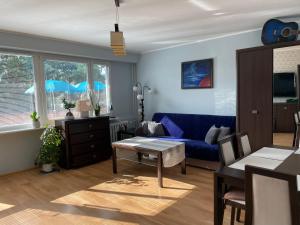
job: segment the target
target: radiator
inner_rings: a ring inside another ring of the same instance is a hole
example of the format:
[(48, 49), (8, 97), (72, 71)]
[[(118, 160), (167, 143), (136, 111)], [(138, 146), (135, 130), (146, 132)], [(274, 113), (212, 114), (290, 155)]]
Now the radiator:
[(111, 142), (119, 141), (118, 140), (118, 131), (124, 127), (124, 126), (128, 127), (128, 121), (112, 121), (114, 122), (110, 122), (110, 130)]

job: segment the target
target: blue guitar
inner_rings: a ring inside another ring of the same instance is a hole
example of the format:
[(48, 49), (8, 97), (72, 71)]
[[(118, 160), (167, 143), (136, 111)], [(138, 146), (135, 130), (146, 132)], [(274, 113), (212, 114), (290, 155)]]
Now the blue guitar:
[(298, 29), (299, 27), (297, 23), (295, 22), (290, 22), (286, 23), (281, 21), (277, 19), (270, 19), (265, 23), (263, 27), (261, 39), (264, 45), (273, 44), (281, 42), (286, 42), (298, 40), (297, 39), (300, 32)]

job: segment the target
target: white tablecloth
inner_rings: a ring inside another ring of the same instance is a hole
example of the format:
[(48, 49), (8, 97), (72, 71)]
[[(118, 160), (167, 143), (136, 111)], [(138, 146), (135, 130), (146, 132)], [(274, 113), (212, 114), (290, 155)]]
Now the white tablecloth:
[(154, 138), (134, 137), (135, 138), (126, 139), (121, 141), (115, 142), (113, 143), (115, 143), (132, 146), (136, 147), (140, 147), (146, 149), (157, 151), (161, 151), (162, 153), (163, 165), (165, 167), (172, 167), (182, 162), (185, 158), (185, 144), (181, 142), (173, 141), (159, 140), (161, 139)]

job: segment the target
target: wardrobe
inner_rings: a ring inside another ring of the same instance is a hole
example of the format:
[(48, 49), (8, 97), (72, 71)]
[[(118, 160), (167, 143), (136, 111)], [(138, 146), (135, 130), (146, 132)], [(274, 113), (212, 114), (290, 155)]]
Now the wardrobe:
[(244, 131), (248, 133), (250, 142), (253, 149), (253, 151), (265, 146), (271, 146), (273, 143), (273, 50), (277, 48), (287, 47), (296, 45), (300, 45), (300, 41), (294, 41), (296, 42), (282, 43), (273, 45), (237, 50), (237, 131), (240, 132)]

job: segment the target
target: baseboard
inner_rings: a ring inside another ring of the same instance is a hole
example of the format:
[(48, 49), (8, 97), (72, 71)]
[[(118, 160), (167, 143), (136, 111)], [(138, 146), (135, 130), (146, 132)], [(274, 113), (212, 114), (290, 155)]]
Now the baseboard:
[(211, 161), (203, 160), (192, 158), (186, 158), (186, 164), (189, 166), (201, 168), (210, 170), (214, 171), (218, 169), (220, 166), (220, 162)]

